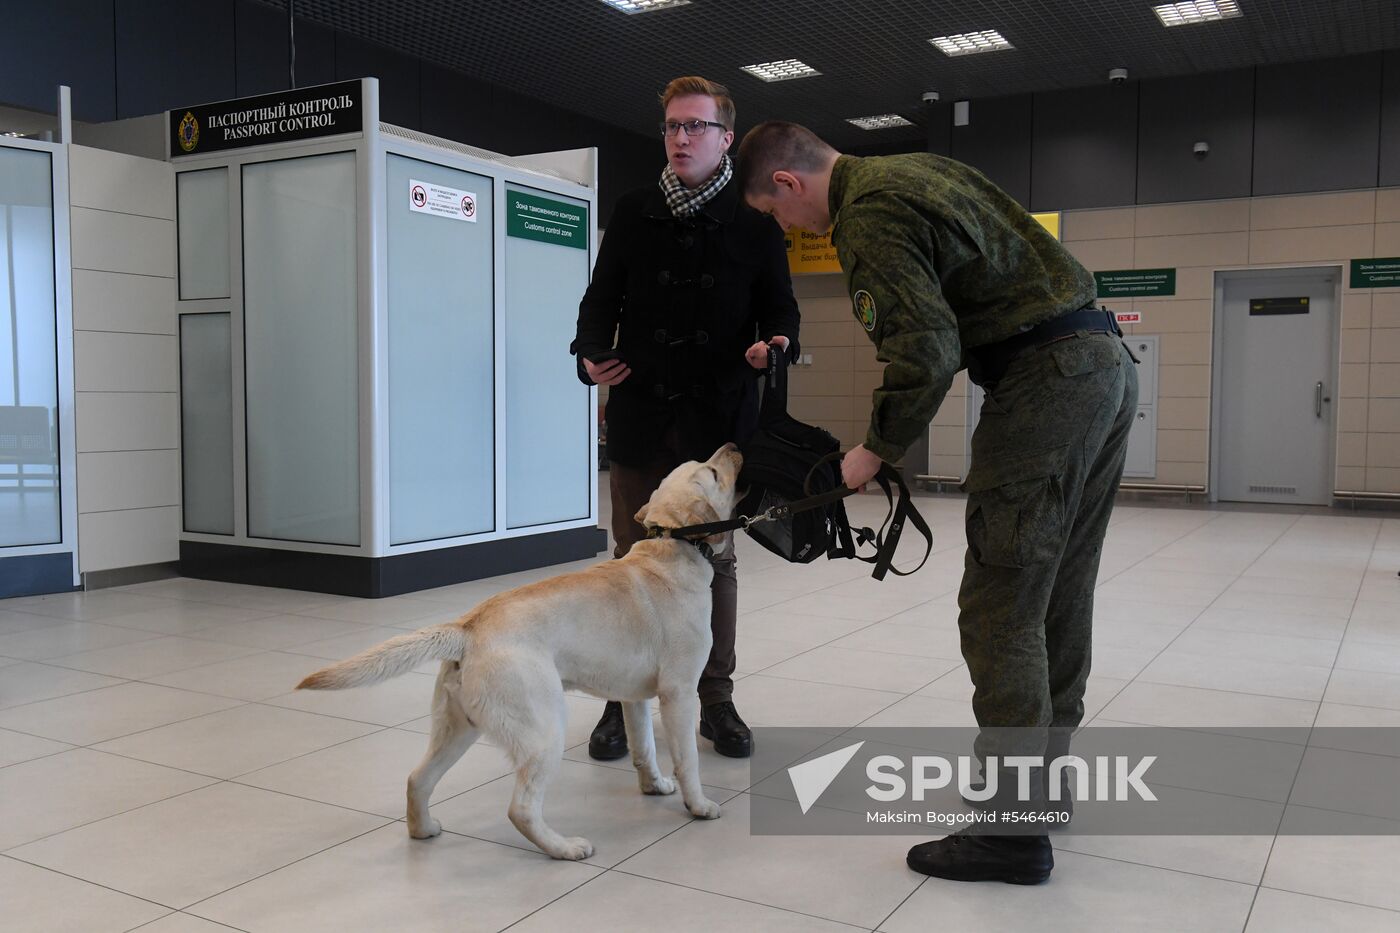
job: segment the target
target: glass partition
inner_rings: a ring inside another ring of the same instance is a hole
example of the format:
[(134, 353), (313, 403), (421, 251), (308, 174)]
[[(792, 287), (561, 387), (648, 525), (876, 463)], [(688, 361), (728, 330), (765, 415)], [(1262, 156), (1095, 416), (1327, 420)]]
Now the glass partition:
[(0, 547), (50, 544), (62, 541), (58, 433), (57, 321), (51, 155), (47, 152), (0, 147)]
[(390, 543), (396, 545), (490, 531), (494, 526), (494, 284), (492, 178), (390, 153), (387, 166), (388, 360)]
[(248, 517), (249, 536), (350, 546), (360, 543), (359, 438), (357, 383), (356, 167), (354, 153), (337, 153), (244, 165), (242, 172)]
[(505, 330), (507, 525), (514, 528), (589, 517), (591, 470), (589, 391), (577, 378), (574, 359), (567, 351), (575, 330), (579, 301), (588, 283), (590, 222), (586, 201), (515, 187), (507, 188), (505, 259), (506, 291)]
[(232, 535), (234, 529), (233, 425), (230, 314), (224, 313), (180, 315), (180, 371), (181, 437), (184, 527), (185, 531)]

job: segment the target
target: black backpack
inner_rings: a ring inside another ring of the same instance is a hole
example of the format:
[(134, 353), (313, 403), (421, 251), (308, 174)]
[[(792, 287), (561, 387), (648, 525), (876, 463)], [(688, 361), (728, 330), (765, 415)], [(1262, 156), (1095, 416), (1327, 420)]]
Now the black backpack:
[[(744, 459), (738, 484), (748, 492), (736, 508), (738, 527), (768, 550), (793, 563), (809, 563), (824, 554), (829, 558), (853, 558), (876, 564), (874, 577), (881, 580), (890, 569), (899, 576), (908, 574), (892, 567), (891, 563), (906, 516), (922, 532), (931, 553), (932, 536), (925, 521), (912, 506), (904, 481), (896, 469), (884, 464), (876, 479), (890, 503), (890, 511), (879, 533), (863, 528), (851, 529), (843, 500), (854, 492), (843, 484), (840, 473), (840, 442), (824, 429), (798, 421), (787, 412), (787, 366), (785, 353), (770, 348), (767, 376), (757, 429), (740, 444)], [(874, 543), (876, 554), (865, 558), (855, 552), (858, 544)], [(894, 504), (891, 483), (901, 491), (898, 506)]]

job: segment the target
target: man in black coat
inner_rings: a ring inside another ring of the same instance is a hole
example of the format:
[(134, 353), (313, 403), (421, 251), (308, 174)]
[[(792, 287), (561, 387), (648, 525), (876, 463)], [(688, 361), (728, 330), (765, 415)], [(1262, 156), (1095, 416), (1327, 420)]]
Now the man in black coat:
[[(668, 163), (659, 184), (632, 191), (618, 201), (602, 242), (590, 285), (581, 303), (576, 338), (571, 346), (582, 382), (610, 386), (606, 415), (615, 557), (622, 557), (646, 532), (633, 518), (666, 474), (682, 461), (707, 458), (723, 443), (743, 438), (757, 420), (757, 377), (766, 364), (769, 342), (796, 356), (799, 315), (788, 271), (783, 235), (776, 223), (743, 203), (727, 152), (734, 139), (734, 106), (725, 87), (696, 76), (672, 80), (662, 95), (664, 139)], [(732, 540), (714, 557), (712, 652), (697, 689), (702, 706), (700, 730), (722, 755), (748, 757), (752, 735), (732, 703), (738, 584)], [(609, 703), (590, 740), (590, 756), (605, 760), (625, 756), (628, 747), (619, 704)], [(593, 362), (615, 345), (617, 358)]]

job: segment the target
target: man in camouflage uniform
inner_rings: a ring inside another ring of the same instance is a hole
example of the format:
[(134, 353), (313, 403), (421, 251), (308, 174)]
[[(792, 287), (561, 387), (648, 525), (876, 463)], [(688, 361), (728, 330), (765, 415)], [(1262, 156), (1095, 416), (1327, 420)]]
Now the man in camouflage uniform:
[[(1101, 549), (1119, 482), (1137, 397), (1137, 374), (1112, 316), (1095, 308), (1095, 280), (1057, 240), (1008, 195), (967, 165), (929, 153), (865, 158), (840, 155), (803, 127), (771, 121), (751, 130), (739, 150), (740, 176), (748, 202), (790, 228), (831, 231), (857, 316), (885, 365), (865, 443), (848, 452), (842, 463), (843, 480), (856, 489), (872, 478), (883, 462), (894, 464), (923, 433), (962, 367), (987, 394), (973, 438), (966, 521), (968, 547), (959, 599), (962, 650), (973, 683), (979, 757), (1044, 754), (1047, 762), (1067, 752), (1069, 732), (1080, 724), (1090, 661), (1092, 605)], [(1041, 823), (1027, 835), (958, 834), (912, 848), (909, 867), (942, 878), (1036, 883), (1048, 878), (1054, 859)], [(1014, 792), (1014, 769), (987, 776), (999, 777), (997, 802)], [(1042, 779), (1032, 780), (1032, 803), (1045, 800)]]

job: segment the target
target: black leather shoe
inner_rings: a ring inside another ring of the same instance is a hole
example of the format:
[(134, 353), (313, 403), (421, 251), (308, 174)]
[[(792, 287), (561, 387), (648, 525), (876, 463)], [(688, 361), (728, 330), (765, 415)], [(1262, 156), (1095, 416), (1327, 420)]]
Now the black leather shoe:
[(737, 712), (732, 702), (725, 701), (702, 706), (699, 730), (701, 736), (712, 741), (717, 752), (728, 757), (737, 758), (746, 758), (751, 755), (752, 745), (752, 737), (749, 729)]
[(1040, 884), (1049, 878), (1054, 865), (1052, 846), (1047, 836), (986, 836), (957, 833), (938, 840), (914, 846), (907, 855), (906, 862), (910, 869), (929, 876), (958, 881), (983, 881), (992, 880), (1024, 885)]
[(588, 755), (595, 760), (615, 760), (628, 754), (628, 745), (621, 706), (619, 702), (608, 701), (605, 705), (604, 713), (590, 736)]

